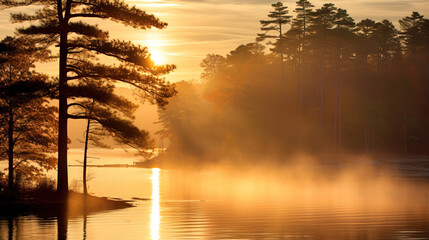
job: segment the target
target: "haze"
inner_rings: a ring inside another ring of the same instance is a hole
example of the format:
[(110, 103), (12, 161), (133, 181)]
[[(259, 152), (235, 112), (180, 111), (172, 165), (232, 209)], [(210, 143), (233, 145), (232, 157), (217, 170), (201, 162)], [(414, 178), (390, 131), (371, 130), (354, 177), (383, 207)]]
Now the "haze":
[[(126, 39), (150, 48), (155, 53), (156, 57), (161, 64), (170, 63), (176, 64), (178, 68), (172, 73), (166, 76), (167, 80), (174, 82), (185, 80), (199, 81), (202, 69), (199, 65), (206, 54), (213, 53), (224, 55), (239, 45), (254, 41), (260, 27), (259, 20), (264, 19), (271, 7), (271, 2), (262, 0), (238, 0), (228, 1), (224, 0), (186, 1), (174, 0), (170, 1), (156, 0), (128, 0), (129, 4), (134, 4), (148, 12), (154, 14), (162, 20), (168, 23), (167, 29), (159, 30), (138, 31), (130, 28), (124, 28), (119, 24), (109, 23), (110, 35), (115, 38)], [(335, 6), (347, 9), (349, 13), (357, 22), (366, 17), (375, 20), (390, 19), (396, 26), (398, 20), (408, 15), (413, 11), (417, 10), (423, 15), (429, 15), (429, 6), (426, 0), (403, 0), (370, 1), (364, 0), (348, 1), (334, 0)], [(148, 130), (152, 133), (160, 130), (159, 125), (153, 124), (157, 119), (155, 106), (147, 105), (138, 109), (136, 122), (138, 126)], [(0, 17), (0, 37), (3, 38), (12, 33), (17, 26), (9, 23), (9, 13), (13, 10), (4, 10)], [(82, 139), (83, 125), (80, 121), (72, 121), (69, 127), (78, 129), (75, 131), (71, 131), (72, 147), (82, 147), (78, 139)], [(57, 63), (39, 64), (38, 70), (54, 75), (58, 72)], [(295, 1), (285, 1), (284, 4), (292, 11), (295, 7)], [(312, 2), (317, 8), (327, 1), (316, 0)], [(160, 139), (155, 134), (158, 144), (160, 144)], [(34, 8), (28, 8), (29, 13)], [(100, 26), (106, 23), (101, 21)]]

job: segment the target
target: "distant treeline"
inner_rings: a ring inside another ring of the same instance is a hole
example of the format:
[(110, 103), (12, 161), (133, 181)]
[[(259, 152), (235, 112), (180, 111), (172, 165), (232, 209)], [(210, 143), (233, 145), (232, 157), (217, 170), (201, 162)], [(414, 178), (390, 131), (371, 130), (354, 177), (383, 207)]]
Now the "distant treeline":
[[(269, 20), (261, 21), (263, 33), (258, 35), (258, 42), (241, 45), (225, 56), (210, 54), (200, 63), (203, 69), (201, 85), (182, 82), (177, 84), (178, 95), (171, 100), (166, 110), (160, 110), (160, 122), (165, 128), (158, 133), (171, 140), (169, 152), (194, 160), (232, 158), (242, 156), (278, 156), (302, 152), (315, 153), (354, 153), (412, 155), (429, 154), (429, 20), (415, 12), (399, 21), (400, 30), (390, 20), (376, 21), (365, 19), (357, 23), (348, 15), (346, 10), (336, 7), (330, 3), (316, 9), (310, 2), (301, 0), (297, 3), (296, 14), (293, 18), (281, 3), (273, 4), (274, 9), (269, 15)], [(269, 52), (261, 42), (269, 38)]]

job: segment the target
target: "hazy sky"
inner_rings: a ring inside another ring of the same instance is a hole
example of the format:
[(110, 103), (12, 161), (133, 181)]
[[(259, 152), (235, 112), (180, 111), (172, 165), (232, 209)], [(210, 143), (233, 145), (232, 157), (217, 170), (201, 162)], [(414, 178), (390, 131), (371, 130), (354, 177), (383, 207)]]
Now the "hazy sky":
[[(276, 1), (260, 0), (132, 0), (127, 0), (131, 5), (135, 5), (155, 15), (170, 25), (166, 29), (158, 30), (138, 31), (128, 27), (106, 21), (97, 21), (101, 27), (110, 31), (111, 37), (129, 40), (147, 46), (159, 55), (163, 56), (165, 63), (176, 64), (178, 68), (175, 72), (167, 76), (167, 80), (174, 81), (199, 79), (201, 69), (198, 65), (207, 53), (215, 53), (224, 55), (241, 44), (253, 42), (260, 27), (259, 20), (266, 19), (267, 14), (271, 9), (271, 3)], [(397, 25), (398, 20), (411, 14), (412, 11), (417, 11), (429, 18), (429, 0), (335, 0), (330, 1), (314, 0), (311, 2), (318, 7), (327, 2), (333, 2), (338, 7), (345, 8), (356, 21), (366, 18), (370, 18), (376, 20), (389, 19)], [(146, 106), (138, 110), (138, 125), (153, 132), (160, 127), (153, 124), (157, 120), (155, 108)], [(0, 15), (0, 37), (13, 34), (15, 26), (9, 23), (9, 13), (13, 10), (3, 10)], [(53, 75), (57, 75), (57, 62), (40, 66), (39, 70)], [(295, 7), (295, 1), (282, 1), (292, 11)], [(35, 9), (28, 8), (30, 12)], [(76, 126), (75, 120), (72, 125)], [(81, 131), (74, 131), (76, 134)]]
[[(201, 71), (199, 64), (206, 54), (211, 53), (225, 54), (234, 49), (241, 44), (254, 41), (260, 27), (259, 20), (268, 18), (266, 16), (271, 9), (271, 3), (276, 1), (258, 0), (177, 0), (173, 1), (163, 0), (131, 0), (129, 1), (154, 14), (170, 24), (165, 30), (144, 32), (133, 36), (134, 40), (163, 52), (168, 62), (175, 63), (178, 67), (175, 73), (167, 78), (174, 80), (198, 79)], [(418, 11), (424, 15), (429, 14), (429, 5), (428, 0), (337, 0), (330, 1), (313, 0), (312, 3), (318, 7), (327, 2), (333, 2), (338, 7), (345, 8), (356, 21), (366, 18), (377, 20), (389, 19), (396, 24), (398, 20), (408, 15), (413, 11)], [(282, 2), (293, 12), (296, 0)]]

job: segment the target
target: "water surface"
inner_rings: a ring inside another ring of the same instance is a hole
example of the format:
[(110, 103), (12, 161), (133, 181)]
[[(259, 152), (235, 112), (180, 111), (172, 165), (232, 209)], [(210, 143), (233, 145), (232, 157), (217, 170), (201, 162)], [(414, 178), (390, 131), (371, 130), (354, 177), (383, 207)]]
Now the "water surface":
[[(153, 199), (148, 201), (138, 200), (134, 203), (136, 207), (126, 209), (107, 211), (81, 216), (55, 216), (45, 217), (32, 215), (11, 217), (0, 217), (0, 239), (161, 239), (429, 239), (429, 215), (427, 203), (419, 201), (419, 206), (406, 203), (400, 207), (390, 204), (373, 206), (371, 202), (323, 201), (290, 201), (290, 198), (272, 200), (263, 198), (264, 192), (259, 193), (262, 197), (256, 201), (245, 201), (246, 197), (236, 201), (226, 198), (213, 199), (213, 197), (190, 191), (179, 194), (177, 188), (184, 184), (183, 175), (167, 170), (132, 168), (91, 168), (93, 178), (90, 182), (90, 192), (99, 196), (108, 196), (129, 199), (133, 197)], [(70, 168), (70, 175), (77, 187), (81, 172), (81, 168)], [(196, 173), (193, 177), (194, 185), (200, 188), (198, 179), (217, 177), (206, 173)], [(413, 204), (413, 196), (408, 196)], [(126, 160), (132, 163), (132, 159)]]

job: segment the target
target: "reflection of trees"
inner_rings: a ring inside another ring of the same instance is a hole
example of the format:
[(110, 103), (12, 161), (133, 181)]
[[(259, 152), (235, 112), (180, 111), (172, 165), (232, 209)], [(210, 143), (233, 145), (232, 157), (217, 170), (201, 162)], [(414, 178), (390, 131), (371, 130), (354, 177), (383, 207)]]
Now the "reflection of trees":
[[(83, 219), (83, 240), (86, 240), (87, 238), (87, 225), (88, 217), (88, 213), (86, 209), (86, 205), (84, 208)], [(84, 202), (85, 204), (87, 203), (85, 202)]]
[[(64, 211), (60, 211), (57, 216), (57, 239), (60, 240), (67, 240), (68, 228), (68, 221), (67, 210), (62, 210)], [(68, 209), (66, 208), (65, 208), (63, 209)]]
[(8, 240), (13, 240), (14, 238), (14, 219), (12, 218), (8, 218)]

